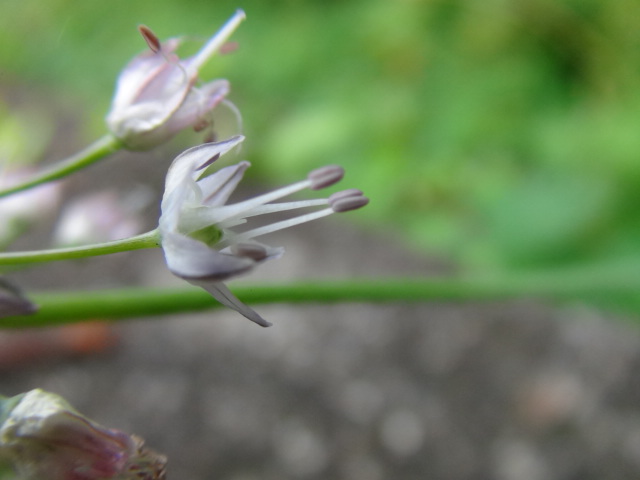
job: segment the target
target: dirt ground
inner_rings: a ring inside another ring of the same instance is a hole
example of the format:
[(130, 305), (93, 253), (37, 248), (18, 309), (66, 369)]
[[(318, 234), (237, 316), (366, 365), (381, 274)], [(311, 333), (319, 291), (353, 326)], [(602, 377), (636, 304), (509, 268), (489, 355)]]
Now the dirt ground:
[[(0, 375), (0, 391), (8, 396), (37, 387), (61, 394), (84, 413), (103, 424), (143, 436), (149, 446), (169, 456), (168, 478), (183, 480), (218, 479), (233, 480), (330, 479), (341, 480), (428, 479), (439, 480), (616, 480), (640, 478), (640, 328), (582, 305), (545, 305), (530, 298), (505, 302), (366, 305), (253, 306), (276, 325), (263, 330), (230, 310), (123, 322), (109, 326), (106, 336), (85, 354), (72, 356), (49, 352), (6, 360)], [(269, 244), (286, 246), (287, 254), (251, 275), (251, 282), (305, 278), (439, 274), (444, 268), (402, 248), (397, 240), (351, 226), (347, 217), (319, 222), (268, 238)], [(166, 271), (160, 251), (144, 251), (30, 270), (11, 277), (27, 289), (108, 287), (131, 284), (182, 285)], [(137, 186), (140, 178), (151, 179), (151, 194), (160, 199), (162, 178), (170, 160), (162, 150), (152, 155), (123, 155), (98, 166), (67, 186), (70, 196), (109, 182), (124, 190)], [(24, 333), (1, 333), (0, 338), (6, 345), (19, 343)], [(158, 208), (155, 204), (148, 209), (152, 218)]]

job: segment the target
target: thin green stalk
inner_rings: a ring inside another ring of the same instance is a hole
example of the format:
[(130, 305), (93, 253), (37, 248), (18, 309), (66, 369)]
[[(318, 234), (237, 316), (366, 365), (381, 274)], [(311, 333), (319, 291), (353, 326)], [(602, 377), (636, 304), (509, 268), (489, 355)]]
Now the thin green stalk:
[(159, 235), (157, 229), (137, 236), (128, 238), (104, 243), (56, 249), (22, 252), (0, 253), (0, 266), (22, 265), (81, 258), (111, 254), (126, 251), (158, 247), (160, 244)]
[(119, 150), (123, 147), (120, 141), (110, 134), (101, 138), (83, 150), (41, 172), (30, 179), (20, 184), (5, 189), (0, 191), (0, 198), (32, 188), (45, 183), (60, 179), (88, 166)]
[[(555, 274), (548, 273), (513, 277), (426, 278), (399, 278), (357, 279), (345, 281), (327, 281), (297, 282), (293, 284), (249, 286), (233, 288), (238, 297), (250, 305), (265, 303), (287, 303), (324, 304), (340, 302), (399, 303), (403, 304), (434, 301), (483, 301), (529, 297), (558, 301), (576, 300), (609, 303), (629, 301), (634, 311), (638, 311), (640, 284), (637, 277), (604, 278), (597, 276), (577, 277), (573, 274)], [(128, 288), (123, 289), (66, 293), (43, 293), (30, 295), (31, 300), (39, 306), (39, 311), (32, 315), (0, 318), (0, 328), (18, 328), (45, 326), (94, 319), (112, 320), (146, 316), (154, 316), (201, 311), (222, 307), (207, 292), (192, 288), (165, 289)]]

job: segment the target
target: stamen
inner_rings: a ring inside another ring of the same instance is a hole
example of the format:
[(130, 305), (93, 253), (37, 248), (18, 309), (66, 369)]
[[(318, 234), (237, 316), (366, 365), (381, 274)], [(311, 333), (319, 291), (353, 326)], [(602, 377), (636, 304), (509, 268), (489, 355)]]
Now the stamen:
[(243, 10), (238, 9), (235, 13), (193, 58), (189, 66), (191, 68), (197, 71), (209, 58), (225, 44), (227, 40), (245, 18), (247, 18)]
[(310, 172), (307, 178), (311, 181), (310, 189), (315, 190), (326, 188), (340, 181), (344, 175), (344, 170), (342, 167), (335, 165), (324, 166)]
[(353, 188), (337, 192), (331, 195), (328, 200), (330, 204), (342, 198), (344, 198), (354, 196), (362, 196), (363, 192), (362, 191), (358, 189)]
[(141, 34), (149, 47), (153, 53), (158, 53), (161, 49), (161, 43), (157, 36), (151, 31), (151, 29), (144, 25), (139, 25), (138, 29)]
[(268, 204), (255, 208), (243, 215), (244, 218), (247, 218), (260, 215), (285, 211), (296, 209), (316, 206), (327, 205), (329, 200), (325, 199), (309, 199), (311, 200), (306, 200), (273, 204)]
[(261, 206), (270, 202), (274, 201), (310, 187), (311, 183), (309, 180), (303, 180), (262, 195), (234, 204), (225, 206), (220, 208), (219, 211), (220, 216), (217, 221), (222, 221), (237, 216), (244, 216), (245, 212)]
[(249, 243), (237, 243), (231, 246), (231, 253), (237, 256), (249, 258), (257, 262), (263, 260), (268, 257), (266, 248), (260, 245)]
[(361, 191), (357, 189), (351, 189), (338, 192), (329, 197), (328, 202), (334, 212), (340, 213), (361, 208), (369, 203), (369, 199), (363, 195)]
[(226, 239), (225, 243), (230, 244), (242, 243), (253, 238), (284, 229), (321, 218), (333, 214), (334, 210), (330, 207), (325, 209), (321, 210), (290, 219), (277, 222), (250, 230), (239, 234), (235, 236), (231, 235)]

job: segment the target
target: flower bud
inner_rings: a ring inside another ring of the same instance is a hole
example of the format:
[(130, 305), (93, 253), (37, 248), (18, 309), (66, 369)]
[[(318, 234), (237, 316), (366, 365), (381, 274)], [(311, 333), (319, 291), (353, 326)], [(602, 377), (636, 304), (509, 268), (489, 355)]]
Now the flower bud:
[(0, 404), (0, 458), (10, 462), (21, 479), (28, 480), (155, 480), (164, 479), (166, 458), (144, 447), (141, 439), (116, 430), (106, 428), (81, 415), (63, 399), (57, 395), (37, 389), (15, 397), (2, 400)]
[(140, 32), (151, 49), (135, 57), (120, 74), (111, 109), (107, 116), (106, 121), (111, 132), (117, 138), (130, 150), (147, 150), (166, 141), (183, 129), (190, 127), (200, 128), (201, 125), (210, 123), (207, 116), (215, 106), (222, 102), (229, 91), (229, 83), (225, 80), (216, 80), (197, 87), (198, 71), (209, 58), (218, 51), (244, 18), (244, 12), (238, 10), (234, 16), (215, 34), (197, 54), (190, 58), (179, 59), (175, 52), (180, 42), (174, 38), (162, 44), (148, 27), (140, 26)]

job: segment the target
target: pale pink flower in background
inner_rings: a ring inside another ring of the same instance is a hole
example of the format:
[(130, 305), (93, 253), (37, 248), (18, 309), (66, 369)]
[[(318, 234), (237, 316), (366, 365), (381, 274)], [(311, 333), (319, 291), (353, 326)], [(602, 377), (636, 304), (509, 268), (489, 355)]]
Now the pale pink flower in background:
[(61, 213), (54, 232), (54, 244), (64, 246), (72, 246), (111, 241), (131, 237), (142, 232), (142, 222), (139, 216), (140, 210), (148, 204), (148, 196), (142, 191), (121, 197), (115, 191), (103, 191), (82, 196), (73, 200), (66, 204)]
[[(14, 194), (0, 199), (0, 246), (8, 243), (32, 225), (48, 217), (57, 209), (61, 199), (62, 187), (59, 182), (50, 182), (25, 191)], [(34, 172), (28, 167), (18, 167), (11, 170), (0, 169), (0, 190), (10, 187), (30, 178)]]
[[(333, 214), (359, 208), (367, 204), (368, 200), (359, 190), (353, 189), (336, 193), (326, 198), (278, 203), (270, 203), (305, 189), (318, 190), (333, 185), (342, 179), (344, 172), (341, 167), (333, 165), (314, 170), (303, 180), (276, 190), (238, 203), (226, 204), (250, 163), (245, 161), (221, 169), (209, 175), (203, 173), (210, 164), (243, 141), (243, 136), (235, 136), (225, 141), (200, 145), (184, 152), (174, 160), (167, 175), (159, 227), (162, 245), (168, 267), (174, 274), (206, 290), (222, 303), (262, 326), (271, 325), (253, 310), (238, 300), (222, 282), (227, 279), (249, 271), (255, 266), (267, 260), (281, 256), (284, 250), (255, 242), (256, 237)], [(320, 206), (325, 207), (299, 216), (236, 232), (233, 228), (246, 223), (248, 219), (261, 215)]]
[(215, 53), (219, 51), (246, 15), (239, 9), (228, 21), (204, 46), (195, 56), (181, 60), (175, 53), (180, 41), (177, 37), (161, 43), (147, 27), (140, 27), (141, 32), (151, 49), (135, 57), (120, 74), (111, 109), (106, 119), (109, 130), (130, 150), (146, 150), (164, 142), (180, 131), (188, 127), (200, 128), (208, 113), (225, 98), (229, 91), (229, 84), (227, 80), (215, 80), (197, 87), (198, 71)]
[(23, 480), (158, 480), (165, 478), (166, 458), (144, 447), (141, 439), (113, 429), (106, 428), (80, 414), (58, 395), (38, 389), (10, 398), (4, 398), (0, 404), (0, 459), (11, 463), (19, 477)]

